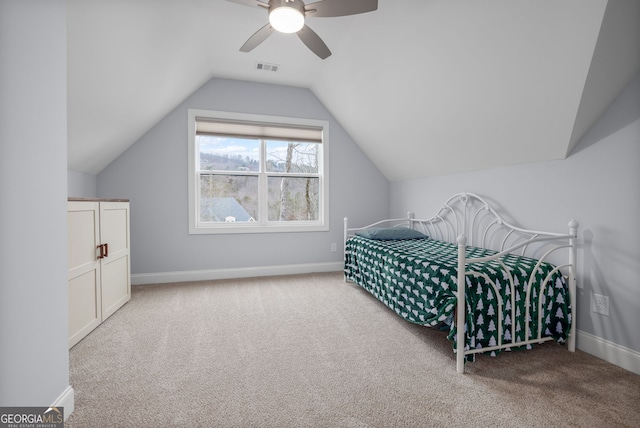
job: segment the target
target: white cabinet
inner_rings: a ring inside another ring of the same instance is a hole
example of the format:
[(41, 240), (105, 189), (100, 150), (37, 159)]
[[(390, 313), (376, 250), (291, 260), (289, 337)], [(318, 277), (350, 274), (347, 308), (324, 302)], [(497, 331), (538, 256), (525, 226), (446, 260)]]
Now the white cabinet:
[(69, 199), (68, 204), (68, 269), (69, 291), (69, 347), (73, 346), (129, 300), (131, 296), (130, 269), (129, 202), (121, 200), (77, 200)]

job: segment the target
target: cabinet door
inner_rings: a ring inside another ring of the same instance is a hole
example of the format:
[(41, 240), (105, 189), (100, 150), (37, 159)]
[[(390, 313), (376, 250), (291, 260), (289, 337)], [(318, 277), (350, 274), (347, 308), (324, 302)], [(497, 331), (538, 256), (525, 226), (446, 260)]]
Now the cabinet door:
[(68, 202), (68, 273), (69, 287), (68, 291), (69, 307), (69, 348), (74, 345), (102, 322), (102, 297), (100, 287), (101, 265), (96, 256), (97, 246), (99, 242), (99, 204), (91, 202)]
[(100, 202), (100, 243), (108, 245), (108, 256), (103, 258), (101, 263), (102, 321), (107, 318), (123, 305), (131, 299), (130, 269), (129, 202)]

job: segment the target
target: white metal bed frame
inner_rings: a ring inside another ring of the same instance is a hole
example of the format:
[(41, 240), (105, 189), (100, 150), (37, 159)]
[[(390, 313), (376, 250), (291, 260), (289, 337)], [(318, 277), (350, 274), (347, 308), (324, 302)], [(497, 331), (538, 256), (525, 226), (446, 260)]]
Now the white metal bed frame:
[[(500, 215), (482, 198), (472, 193), (458, 193), (450, 198), (433, 217), (426, 219), (415, 219), (412, 213), (408, 213), (407, 218), (382, 220), (366, 226), (357, 228), (348, 228), (348, 218), (344, 218), (344, 243), (358, 231), (373, 227), (390, 226), (406, 226), (420, 231), (435, 239), (458, 244), (458, 307), (465, 307), (466, 275), (481, 275), (493, 288), (499, 304), (498, 341), (497, 346), (465, 350), (465, 328), (457, 328), (457, 343), (456, 356), (458, 373), (464, 373), (465, 355), (534, 344), (554, 340), (550, 337), (542, 337), (542, 310), (538, 309), (538, 329), (537, 338), (521, 341), (504, 342), (502, 333), (503, 301), (496, 284), (484, 274), (467, 269), (468, 264), (486, 262), (497, 259), (508, 253), (539, 259), (538, 265), (544, 261), (548, 261), (551, 254), (562, 249), (568, 249), (569, 255), (567, 264), (559, 265), (548, 275), (538, 291), (542, 294), (552, 274), (559, 270), (567, 277), (571, 304), (571, 326), (567, 341), (567, 347), (570, 352), (575, 352), (576, 336), (576, 263), (578, 222), (574, 220), (569, 221), (569, 234), (538, 231), (520, 228), (510, 224)], [(493, 249), (499, 253), (487, 257), (466, 259), (465, 249), (466, 245)], [(529, 337), (529, 303), (534, 273), (528, 281), (526, 293), (525, 338)], [(516, 309), (513, 277), (510, 276), (512, 320)], [(459, 326), (465, 323), (465, 310), (457, 310), (455, 322)], [(515, 339), (516, 335), (513, 330), (510, 336)], [(515, 330), (515, 322), (511, 328)], [(538, 298), (539, 306), (542, 300)]]

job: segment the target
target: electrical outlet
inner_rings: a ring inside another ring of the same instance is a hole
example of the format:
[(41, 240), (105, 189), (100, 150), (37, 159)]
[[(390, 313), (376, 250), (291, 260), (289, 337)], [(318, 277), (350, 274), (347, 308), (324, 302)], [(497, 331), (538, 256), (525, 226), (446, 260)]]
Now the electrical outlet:
[(601, 314), (609, 317), (609, 300), (608, 296), (605, 296), (593, 293), (591, 300), (592, 312)]
[(337, 244), (335, 243), (331, 243), (330, 251), (332, 252), (336, 252), (337, 250)]

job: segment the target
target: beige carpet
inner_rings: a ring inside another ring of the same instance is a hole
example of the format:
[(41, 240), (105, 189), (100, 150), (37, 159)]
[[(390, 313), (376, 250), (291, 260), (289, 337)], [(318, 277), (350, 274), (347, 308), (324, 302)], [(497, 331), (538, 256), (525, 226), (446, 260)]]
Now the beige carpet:
[(547, 343), (531, 351), (502, 353), (496, 358), (480, 356), (476, 362), (466, 364), (467, 374), (456, 375), (454, 354), (444, 333), (405, 322), (358, 286), (344, 283), (340, 273), (332, 273), (203, 282), (136, 286), (131, 301), (70, 351), (71, 386), (75, 389), (75, 412), (68, 418), (67, 427), (440, 427), (444, 426), (585, 427), (640, 426), (640, 377), (582, 352), (570, 353), (558, 344)]

